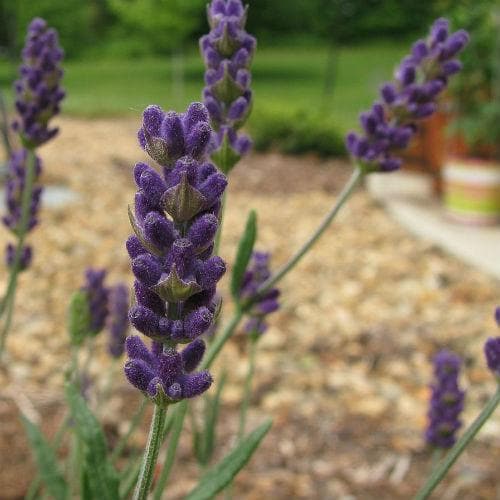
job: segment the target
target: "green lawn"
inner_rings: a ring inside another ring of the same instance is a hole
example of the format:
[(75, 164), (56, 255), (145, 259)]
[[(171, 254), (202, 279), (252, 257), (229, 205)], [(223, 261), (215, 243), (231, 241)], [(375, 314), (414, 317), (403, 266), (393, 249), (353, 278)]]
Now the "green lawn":
[[(367, 107), (374, 98), (380, 83), (391, 76), (393, 68), (405, 51), (405, 44), (372, 43), (343, 49), (339, 53), (336, 87), (332, 98), (325, 99), (323, 93), (324, 79), (327, 51), (324, 47), (301, 47), (273, 48), (259, 47), (253, 64), (253, 87), (255, 91), (255, 112), (280, 112), (280, 110), (306, 109), (323, 112), (334, 118), (341, 130), (354, 126), (358, 112)], [(172, 66), (169, 57), (132, 60), (95, 60), (71, 61), (65, 64), (66, 72), (64, 83), (68, 96), (64, 106), (65, 113), (84, 116), (120, 115), (140, 113), (149, 103), (157, 103), (166, 108), (181, 109), (190, 101), (199, 99), (203, 82), (203, 67), (197, 53), (193, 52), (184, 58), (184, 84), (173, 85)], [(9, 89), (11, 81), (15, 76), (15, 68), (0, 61), (0, 84), (3, 90)]]

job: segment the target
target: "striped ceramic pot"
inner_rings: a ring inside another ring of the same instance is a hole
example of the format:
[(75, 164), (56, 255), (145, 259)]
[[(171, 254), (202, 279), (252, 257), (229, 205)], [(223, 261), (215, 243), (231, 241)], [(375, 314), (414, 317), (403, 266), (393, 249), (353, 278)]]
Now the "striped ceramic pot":
[(482, 225), (497, 224), (500, 220), (500, 162), (493, 162), (477, 159), (449, 158), (443, 169), (443, 185), (444, 203), (447, 214), (456, 221), (469, 224)]

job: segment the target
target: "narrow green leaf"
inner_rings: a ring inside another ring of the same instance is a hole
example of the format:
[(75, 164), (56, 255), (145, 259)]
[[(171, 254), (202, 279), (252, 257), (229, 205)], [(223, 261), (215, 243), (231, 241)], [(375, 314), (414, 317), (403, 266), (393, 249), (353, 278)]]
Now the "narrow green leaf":
[(97, 419), (88, 408), (85, 401), (73, 384), (66, 384), (66, 396), (71, 412), (72, 417), (75, 422), (77, 435), (83, 446), (83, 462), (86, 469), (85, 473), (88, 480), (88, 489), (92, 492), (93, 498), (97, 498), (105, 500), (115, 500), (119, 498), (118, 491), (118, 477), (116, 472), (107, 457), (107, 448), (104, 434)]
[(57, 500), (65, 500), (68, 496), (68, 487), (63, 476), (59, 470), (56, 456), (54, 451), (44, 437), (39, 428), (23, 415), (21, 417), (27, 434), (42, 480), (45, 484), (50, 495)]
[(204, 464), (208, 464), (212, 457), (214, 449), (217, 423), (220, 407), (222, 391), (223, 391), (227, 378), (227, 373), (224, 372), (217, 386), (217, 390), (213, 398), (210, 399), (206, 412), (204, 437), (205, 437), (203, 449), (203, 458)]
[(71, 299), (68, 311), (68, 327), (71, 343), (76, 346), (80, 346), (83, 342), (89, 333), (91, 321), (87, 293), (81, 290), (74, 293)]
[(257, 217), (256, 213), (253, 209), (248, 216), (244, 232), (240, 240), (237, 251), (231, 282), (231, 291), (233, 298), (239, 302), (240, 290), (244, 274), (250, 260), (257, 235)]
[(208, 471), (201, 479), (197, 486), (187, 495), (186, 500), (208, 500), (212, 498), (229, 484), (240, 470), (245, 466), (271, 427), (272, 421), (269, 419), (245, 437), (234, 450), (227, 455), (222, 461)]

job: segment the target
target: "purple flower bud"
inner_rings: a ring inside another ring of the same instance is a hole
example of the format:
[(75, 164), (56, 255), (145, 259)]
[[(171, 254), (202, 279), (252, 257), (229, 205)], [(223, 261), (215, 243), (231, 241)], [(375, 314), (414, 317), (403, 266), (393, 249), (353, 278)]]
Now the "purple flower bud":
[(150, 105), (144, 110), (143, 115), (143, 127), (145, 131), (149, 134), (154, 135), (159, 135), (160, 128), (163, 118), (163, 111), (159, 106), (155, 105)]
[(150, 168), (143, 170), (140, 176), (139, 181), (139, 185), (147, 198), (149, 203), (153, 206), (158, 205), (163, 194), (167, 188), (165, 183), (161, 177), (157, 172)]
[(151, 290), (147, 286), (136, 280), (134, 283), (134, 290), (137, 304), (145, 307), (154, 311), (157, 315), (162, 316), (166, 311), (165, 304), (158, 295)]
[(159, 316), (149, 309), (143, 306), (137, 305), (139, 306), (133, 306), (129, 311), (129, 318), (132, 325), (139, 331), (149, 337), (154, 337), (158, 334), (158, 330)]
[(221, 172), (217, 172), (207, 178), (198, 188), (200, 193), (203, 194), (208, 201), (210, 207), (214, 202), (220, 198), (225, 189), (227, 185), (227, 179)]
[(204, 121), (197, 123), (191, 128), (186, 140), (187, 150), (188, 154), (194, 158), (198, 158), (203, 157), (205, 153), (211, 138), (212, 131), (210, 125)]
[(213, 319), (212, 313), (206, 307), (202, 307), (194, 311), (193, 311), (186, 316), (184, 323), (184, 334), (187, 338), (191, 339), (195, 339), (205, 332), (209, 327)]
[(460, 61), (456, 60), (451, 60), (443, 63), (442, 67), (443, 73), (443, 75), (447, 77), (459, 72), (462, 68), (462, 64)]
[(173, 224), (170, 220), (161, 215), (157, 212), (151, 212), (144, 218), (144, 236), (155, 246), (161, 248), (169, 247), (175, 239), (175, 232)]
[(209, 389), (213, 381), (211, 376), (208, 371), (205, 370), (197, 373), (193, 373), (185, 375), (182, 378), (180, 383), (182, 388), (182, 398), (192, 398), (198, 396), (202, 394)]
[(142, 245), (136, 235), (132, 235), (130, 236), (129, 236), (126, 242), (126, 248), (129, 255), (132, 259), (144, 253), (146, 253), (146, 251)]
[(196, 253), (205, 250), (212, 242), (218, 227), (218, 219), (212, 214), (206, 214), (196, 219), (189, 229), (187, 237), (192, 243)]
[(162, 267), (157, 258), (149, 254), (142, 254), (132, 260), (132, 271), (137, 279), (148, 286), (152, 286), (158, 282), (162, 273)]
[(131, 384), (137, 388), (142, 391), (146, 391), (150, 383), (154, 376), (154, 373), (150, 366), (145, 362), (139, 359), (129, 359), (125, 364), (124, 371), (127, 378)]
[(493, 338), (488, 338), (484, 346), (484, 351), (488, 367), (497, 377), (500, 377), (500, 337)]
[(193, 371), (198, 365), (200, 363), (205, 351), (205, 343), (200, 339), (196, 339), (190, 343), (181, 353), (184, 366), (184, 371), (188, 373)]
[(217, 282), (221, 279), (225, 272), (226, 268), (224, 261), (218, 256), (213, 256), (200, 264), (197, 274), (197, 278), (199, 282), (204, 289), (209, 289), (215, 286)]

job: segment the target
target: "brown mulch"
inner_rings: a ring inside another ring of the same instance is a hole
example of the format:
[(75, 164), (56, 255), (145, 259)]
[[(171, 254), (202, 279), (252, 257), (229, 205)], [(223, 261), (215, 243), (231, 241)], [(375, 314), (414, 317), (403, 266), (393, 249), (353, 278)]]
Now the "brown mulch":
[[(430, 373), (429, 358), (443, 345), (458, 351), (467, 361), (462, 382), (468, 391), (465, 421), (470, 422), (495, 386), (485, 369), (481, 349), (486, 337), (498, 333), (491, 314), (500, 297), (500, 285), (496, 280), (471, 268), (427, 242), (413, 238), (360, 189), (312, 252), (282, 281), (282, 310), (270, 319), (270, 328), (260, 342), (249, 429), (271, 416), (275, 424), (247, 468), (237, 478), (233, 498), (364, 499), (406, 499), (416, 491), (430, 465), (430, 454), (422, 442)], [(45, 431), (51, 436), (63, 415), (62, 396), (63, 372), (70, 358), (65, 326), (68, 295), (80, 286), (85, 266), (107, 266), (111, 281), (132, 281), (123, 241), (130, 232), (125, 208), (133, 200), (132, 164), (144, 158), (134, 139), (138, 120), (61, 120), (61, 136), (42, 150), (46, 184), (69, 187), (77, 196), (71, 205), (43, 210), (40, 226), (31, 237), (35, 250), (35, 265), (21, 278), (13, 328), (7, 344), (7, 354), (0, 376), (0, 498), (20, 498), (35, 473), (18, 416), (19, 407), (33, 419), (40, 417)], [(268, 154), (249, 156), (231, 175), (221, 254), (231, 263), (249, 209), (256, 208), (259, 214), (258, 248), (272, 251), (274, 266), (286, 260), (319, 222), (350, 172), (346, 163)], [(495, 499), (500, 451), (500, 413), (485, 426), (477, 441), (457, 463), (436, 499)], [(240, 337), (227, 346), (214, 374), (226, 366), (230, 374), (221, 417), (218, 457), (230, 448), (237, 430), (237, 417), (246, 365), (245, 343)], [(139, 399), (118, 371), (115, 388), (101, 412), (111, 442), (126, 430), (126, 416), (133, 413)], [(167, 498), (181, 498), (194, 484), (199, 473), (192, 460), (189, 424), (181, 441), (178, 463), (173, 473)], [(109, 363), (102, 334), (91, 367), (96, 387), (104, 384)], [(131, 442), (140, 449), (146, 439), (145, 428)], [(8, 235), (2, 231), (2, 248)]]

